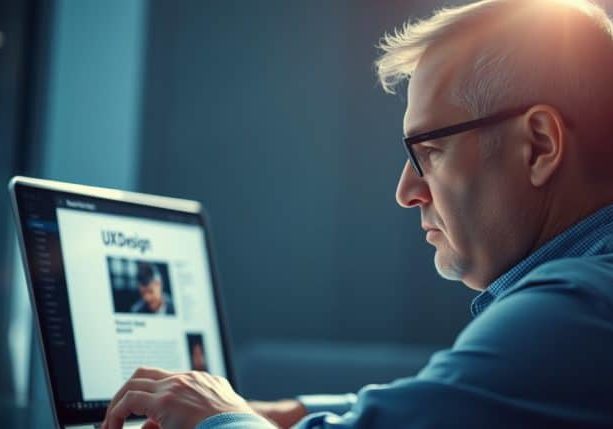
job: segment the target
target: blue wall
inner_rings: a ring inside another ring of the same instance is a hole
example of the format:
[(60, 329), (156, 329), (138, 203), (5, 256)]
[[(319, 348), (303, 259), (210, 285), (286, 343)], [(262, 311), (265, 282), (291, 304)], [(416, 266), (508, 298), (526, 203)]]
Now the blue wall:
[[(133, 189), (137, 187), (142, 73), (144, 53), (144, 36), (146, 28), (146, 2), (142, 0), (109, 0), (102, 2), (95, 0), (58, 0), (55, 5), (52, 30), (50, 73), (48, 83), (47, 105), (43, 107), (43, 131), (40, 146), (44, 148), (44, 154), (36, 154), (41, 160), (42, 176), (46, 178), (127, 189)], [(32, 362), (29, 423), (27, 427), (36, 428), (51, 427), (51, 417), (47, 391), (42, 370), (38, 345), (35, 340)], [(17, 284), (15, 290), (17, 294), (16, 308), (25, 300), (25, 285)], [(21, 265), (17, 264), (17, 271), (21, 271)], [(22, 282), (23, 278), (18, 274), (17, 279)]]
[(224, 293), (227, 300), (232, 332), (239, 348), (262, 340), (322, 340), (344, 342), (448, 345), (468, 318), (468, 301), (473, 294), (460, 284), (441, 280), (433, 270), (433, 249), (424, 242), (418, 211), (399, 209), (394, 200), (396, 181), (406, 158), (400, 143), (404, 98), (388, 96), (377, 85), (373, 66), (378, 38), (411, 16), (429, 13), (434, 4), (427, 2), (324, 1), (294, 2), (271, 0), (264, 2), (224, 1), (181, 1), (181, 8), (168, 1), (151, 1), (144, 96), (140, 186), (146, 191), (200, 199), (211, 214)]
[(45, 177), (61, 180), (81, 182), (102, 186), (135, 189), (138, 172), (138, 153), (139, 141), (142, 74), (146, 17), (146, 2), (142, 0), (123, 1), (115, 0), (101, 2), (94, 0), (62, 0), (57, 2), (47, 112), (44, 161), (43, 170)]

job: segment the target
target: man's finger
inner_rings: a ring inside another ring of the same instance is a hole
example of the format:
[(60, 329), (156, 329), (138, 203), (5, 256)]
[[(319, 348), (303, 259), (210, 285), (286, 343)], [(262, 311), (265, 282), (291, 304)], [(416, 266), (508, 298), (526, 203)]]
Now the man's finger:
[(141, 428), (142, 429), (160, 429), (160, 426), (154, 421), (150, 419), (146, 421)]
[(110, 411), (123, 397), (128, 391), (139, 391), (152, 393), (156, 393), (156, 381), (148, 379), (140, 378), (135, 378), (127, 381), (112, 399), (107, 408), (107, 416)]
[(167, 377), (172, 375), (173, 373), (162, 369), (150, 367), (139, 367), (130, 378), (126, 384), (121, 388), (113, 398), (107, 407), (107, 411), (120, 399), (127, 390), (126, 386), (129, 381), (135, 379), (141, 379), (160, 380)]
[(159, 380), (168, 377), (174, 373), (159, 368), (147, 367), (142, 367), (137, 369), (134, 373), (131, 378), (145, 378), (155, 380)]
[(154, 394), (148, 392), (136, 391), (128, 391), (117, 403), (112, 409), (110, 409), (106, 419), (104, 429), (119, 429), (121, 428), (126, 417), (127, 417), (131, 414), (142, 416), (146, 416), (149, 418), (155, 418), (154, 414), (157, 407), (153, 406), (156, 398)]

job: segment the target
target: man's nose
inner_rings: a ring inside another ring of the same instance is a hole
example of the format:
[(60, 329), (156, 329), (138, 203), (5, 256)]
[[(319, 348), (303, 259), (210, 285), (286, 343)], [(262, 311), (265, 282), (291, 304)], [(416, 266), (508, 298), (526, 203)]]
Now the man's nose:
[(409, 160), (407, 161), (403, 169), (396, 191), (396, 200), (399, 205), (406, 208), (417, 207), (430, 203), (432, 198), (427, 184), (423, 178), (418, 176), (412, 167)]

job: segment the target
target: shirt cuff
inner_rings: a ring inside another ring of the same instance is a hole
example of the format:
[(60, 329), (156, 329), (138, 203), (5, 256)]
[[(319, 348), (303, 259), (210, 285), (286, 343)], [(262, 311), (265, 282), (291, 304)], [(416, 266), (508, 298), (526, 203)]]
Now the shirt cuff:
[(249, 413), (222, 413), (209, 417), (198, 424), (194, 429), (275, 429), (276, 427), (269, 422), (269, 421), (258, 415)]
[(349, 393), (351, 394), (335, 395), (302, 395), (297, 397), (297, 400), (303, 404), (309, 414), (323, 412), (330, 412), (339, 415), (343, 414), (350, 410), (357, 400), (357, 395)]

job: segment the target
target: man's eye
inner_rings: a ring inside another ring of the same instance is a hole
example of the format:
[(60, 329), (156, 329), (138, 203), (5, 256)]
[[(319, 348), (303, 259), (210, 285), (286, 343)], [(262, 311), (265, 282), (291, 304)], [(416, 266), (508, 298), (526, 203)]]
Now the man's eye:
[(432, 146), (427, 146), (423, 145), (418, 148), (417, 147), (418, 156), (421, 158), (428, 159), (436, 155), (441, 152), (439, 148)]
[(433, 163), (437, 161), (437, 159), (442, 151), (440, 148), (430, 145), (416, 145), (415, 150), (415, 154), (417, 158), (419, 163), (424, 170), (428, 170)]

